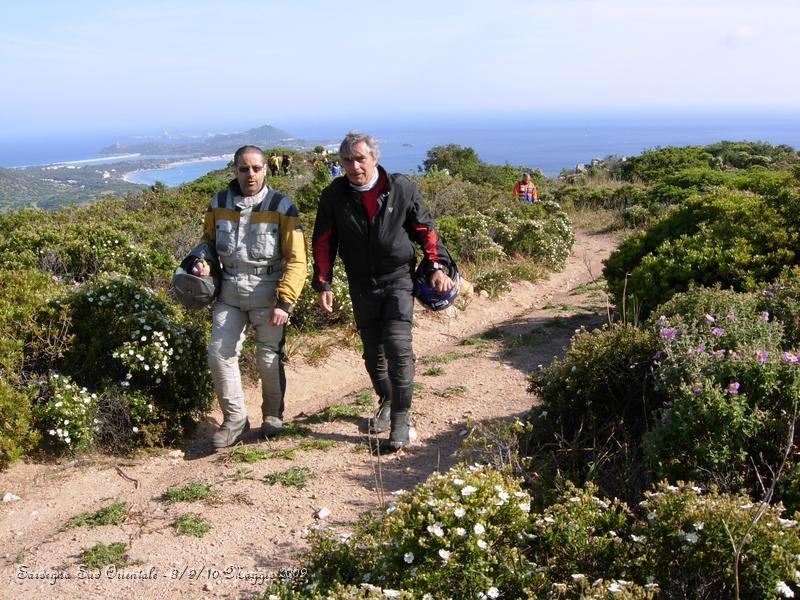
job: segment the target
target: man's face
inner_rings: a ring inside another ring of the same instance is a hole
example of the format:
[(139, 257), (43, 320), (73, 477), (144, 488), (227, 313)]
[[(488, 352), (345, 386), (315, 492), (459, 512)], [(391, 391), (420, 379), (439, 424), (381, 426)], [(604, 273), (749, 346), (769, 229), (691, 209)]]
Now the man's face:
[(522, 182), (527, 185), (530, 181), (530, 177), (528, 174), (524, 174), (522, 178)]
[(352, 149), (349, 157), (342, 157), (342, 165), (349, 181), (353, 184), (359, 186), (367, 184), (372, 178), (375, 172), (377, 165), (377, 159), (372, 156), (366, 143), (362, 141), (355, 145)]
[(259, 192), (263, 186), (266, 173), (263, 155), (259, 152), (248, 152), (240, 156), (237, 163), (233, 167), (234, 174), (240, 186), (244, 196), (252, 196)]

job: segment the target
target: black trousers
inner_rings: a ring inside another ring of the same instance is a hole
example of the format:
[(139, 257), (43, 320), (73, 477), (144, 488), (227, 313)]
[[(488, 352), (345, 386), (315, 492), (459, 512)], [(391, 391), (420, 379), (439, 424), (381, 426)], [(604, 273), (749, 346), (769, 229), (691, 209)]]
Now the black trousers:
[(364, 349), (363, 359), (375, 390), (381, 401), (390, 401), (393, 414), (407, 412), (410, 408), (413, 394), (414, 356), (412, 347), (413, 283), (410, 275), (386, 283), (368, 286), (350, 284), (350, 292), (356, 324), (360, 334)]

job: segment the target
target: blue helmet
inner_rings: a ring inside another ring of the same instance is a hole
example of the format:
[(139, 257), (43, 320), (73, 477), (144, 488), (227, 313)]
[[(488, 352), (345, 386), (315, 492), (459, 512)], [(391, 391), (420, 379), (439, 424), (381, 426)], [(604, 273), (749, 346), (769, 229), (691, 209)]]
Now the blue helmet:
[(426, 308), (436, 311), (442, 310), (453, 305), (461, 289), (461, 279), (454, 262), (450, 262), (449, 275), (453, 282), (453, 286), (449, 291), (443, 292), (436, 291), (429, 283), (429, 270), (425, 268), (425, 260), (417, 268), (415, 276), (415, 296)]

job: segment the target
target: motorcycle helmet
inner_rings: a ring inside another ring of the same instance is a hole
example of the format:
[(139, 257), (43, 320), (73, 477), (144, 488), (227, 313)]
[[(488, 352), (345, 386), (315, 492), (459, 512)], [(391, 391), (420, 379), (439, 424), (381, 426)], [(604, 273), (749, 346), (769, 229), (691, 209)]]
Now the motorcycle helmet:
[(425, 307), (431, 310), (436, 311), (442, 310), (453, 305), (461, 289), (461, 279), (454, 262), (450, 262), (450, 269), (442, 268), (449, 276), (453, 280), (453, 285), (449, 291), (443, 292), (436, 291), (429, 283), (429, 278), (431, 270), (425, 260), (417, 268), (415, 276), (415, 296)]
[[(172, 282), (174, 295), (181, 304), (188, 309), (198, 309), (212, 304), (220, 290), (221, 280), (221, 274), (216, 253), (208, 243), (202, 243), (197, 245), (173, 272)], [(203, 277), (192, 274), (191, 270), (198, 259), (205, 259), (211, 266), (211, 275)]]

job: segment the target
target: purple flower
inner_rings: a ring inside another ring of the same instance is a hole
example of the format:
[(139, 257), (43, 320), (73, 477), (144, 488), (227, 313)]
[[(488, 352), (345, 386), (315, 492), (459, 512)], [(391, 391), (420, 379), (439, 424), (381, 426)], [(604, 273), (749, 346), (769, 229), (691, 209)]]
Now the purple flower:
[(705, 318), (708, 322), (715, 323), (716, 321), (715, 317), (707, 313), (705, 314)]
[(675, 328), (663, 327), (660, 331), (660, 337), (663, 339), (675, 339), (677, 331)]
[(765, 321), (769, 321), (770, 315), (769, 311), (765, 311), (763, 312), (762, 313), (762, 317)]
[(784, 360), (785, 360), (792, 363), (797, 363), (798, 361), (798, 356), (795, 352), (787, 351), (788, 352), (784, 352)]
[(658, 350), (651, 356), (652, 360), (659, 360), (663, 355), (664, 354), (662, 350)]
[(725, 334), (725, 330), (723, 328), (719, 327), (716, 327), (712, 328), (711, 333), (715, 336), (720, 336)]
[(712, 352), (713, 356), (716, 358), (723, 357), (726, 351), (723, 349), (719, 349), (721, 350), (716, 350)]
[(734, 314), (732, 313), (728, 313), (726, 317), (728, 321), (730, 321), (732, 322), (736, 320), (736, 318)]
[(764, 290), (762, 294), (766, 297), (772, 297), (776, 294), (770, 290)]
[(757, 363), (762, 364), (766, 361), (768, 357), (768, 353), (764, 350), (757, 350), (756, 353), (756, 359)]
[(668, 322), (667, 318), (665, 315), (661, 315), (658, 319), (656, 324), (662, 327), (665, 326)]
[(702, 384), (697, 382), (695, 382), (692, 387), (691, 390), (693, 393), (697, 393), (701, 391), (702, 387)]
[(705, 350), (706, 346), (706, 345), (705, 341), (701, 341), (701, 343), (693, 350), (697, 353), (701, 353)]
[(733, 394), (737, 394), (740, 386), (741, 385), (737, 382), (733, 382), (729, 383), (726, 389), (727, 393), (733, 395)]

